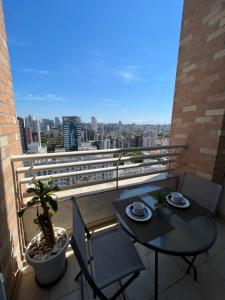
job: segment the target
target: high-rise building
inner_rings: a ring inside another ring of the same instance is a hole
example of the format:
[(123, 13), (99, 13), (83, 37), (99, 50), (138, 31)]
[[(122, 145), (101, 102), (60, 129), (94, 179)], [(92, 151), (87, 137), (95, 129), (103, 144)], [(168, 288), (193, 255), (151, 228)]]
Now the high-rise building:
[(111, 139), (105, 139), (104, 142), (104, 149), (110, 149), (110, 143), (111, 145), (110, 140)]
[(147, 130), (149, 131), (144, 131), (143, 136), (143, 147), (152, 147), (156, 145), (157, 143), (157, 131), (153, 130)]
[(63, 126), (63, 127), (64, 147), (66, 151), (76, 150), (80, 147), (81, 143), (82, 135), (82, 131), (81, 118), (77, 116), (64, 116), (63, 118), (62, 116)]
[(54, 121), (50, 119), (42, 119), (41, 123), (44, 125), (48, 125), (50, 128), (54, 126)]
[(97, 133), (97, 121), (95, 117), (92, 117), (91, 120), (91, 127), (94, 132)]
[(123, 125), (121, 121), (120, 120), (118, 124), (119, 130), (119, 134), (121, 135), (123, 131)]
[(96, 139), (96, 135), (94, 131), (86, 125), (83, 129), (84, 131), (84, 142), (92, 141)]
[(32, 143), (32, 132), (31, 127), (25, 127), (25, 137), (27, 144), (28, 145)]
[(17, 117), (18, 124), (19, 126), (20, 136), (22, 149), (24, 153), (27, 151), (27, 143), (24, 124), (24, 119), (20, 117)]
[(54, 123), (55, 127), (60, 127), (61, 126), (61, 122), (59, 117), (55, 117), (55, 123), (54, 121), (55, 125)]
[(34, 120), (32, 124), (32, 136), (33, 142), (35, 142), (39, 144), (40, 147), (41, 145), (41, 137), (40, 122), (38, 120)]
[[(41, 135), (40, 122), (31, 115), (29, 115), (29, 116), (25, 118), (25, 125), (26, 129), (28, 126), (31, 130), (32, 136), (32, 142), (35, 142), (39, 144), (40, 147), (41, 145)], [(30, 144), (29, 142), (28, 144)]]

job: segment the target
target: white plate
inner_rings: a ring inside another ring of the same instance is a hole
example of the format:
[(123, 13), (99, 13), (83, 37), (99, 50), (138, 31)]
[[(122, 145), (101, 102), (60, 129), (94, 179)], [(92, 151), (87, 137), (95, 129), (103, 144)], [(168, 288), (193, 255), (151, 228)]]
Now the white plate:
[(185, 203), (183, 204), (177, 204), (170, 200), (169, 197), (170, 196), (169, 194), (166, 198), (167, 202), (171, 205), (178, 208), (188, 208), (190, 206), (190, 202), (187, 198), (183, 197), (184, 200), (185, 198)]
[(132, 208), (133, 204), (131, 204), (126, 207), (126, 213), (130, 219), (140, 222), (144, 222), (149, 220), (150, 218), (151, 220), (152, 214), (152, 213), (150, 209), (146, 206), (145, 207), (146, 212), (146, 216), (142, 217), (139, 217), (133, 214), (132, 212)]

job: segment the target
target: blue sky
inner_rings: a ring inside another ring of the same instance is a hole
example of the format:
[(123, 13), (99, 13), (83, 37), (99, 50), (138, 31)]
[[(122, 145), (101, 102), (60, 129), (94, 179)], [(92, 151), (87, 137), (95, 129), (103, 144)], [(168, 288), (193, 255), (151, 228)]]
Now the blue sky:
[(182, 0), (140, 0), (37, 0), (3, 0), (15, 95), (18, 116), (25, 116), (31, 113), (40, 118), (51, 118), (55, 116), (70, 115), (80, 115), (83, 121), (88, 121), (91, 116), (96, 116), (99, 121), (108, 122), (114, 122), (159, 123), (170, 122), (174, 89), (182, 9)]

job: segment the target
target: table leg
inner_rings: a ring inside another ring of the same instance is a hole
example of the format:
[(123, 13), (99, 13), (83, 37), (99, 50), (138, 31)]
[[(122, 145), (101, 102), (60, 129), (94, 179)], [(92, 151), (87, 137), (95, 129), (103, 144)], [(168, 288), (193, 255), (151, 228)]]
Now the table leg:
[(155, 295), (154, 299), (157, 300), (158, 300), (158, 253), (159, 252), (155, 251)]
[(197, 256), (193, 257), (192, 261), (189, 261), (186, 257), (182, 257), (182, 258), (189, 266), (188, 271), (187, 269), (186, 273), (189, 273), (191, 268), (193, 269), (194, 273), (194, 280), (197, 281), (197, 270), (195, 266), (194, 267), (194, 262)]

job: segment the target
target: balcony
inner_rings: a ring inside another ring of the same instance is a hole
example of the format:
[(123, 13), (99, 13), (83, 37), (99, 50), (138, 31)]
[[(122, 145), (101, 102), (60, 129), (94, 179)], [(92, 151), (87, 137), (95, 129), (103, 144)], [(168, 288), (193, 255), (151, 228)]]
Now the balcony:
[[(59, 201), (59, 212), (54, 217), (54, 223), (65, 228), (71, 233), (71, 208), (70, 197), (76, 195), (83, 215), (88, 228), (93, 231), (117, 225), (112, 202), (123, 190), (152, 184), (175, 189), (182, 173), (188, 173), (200, 176), (218, 184), (224, 185), (225, 164), (225, 108), (224, 74), (225, 64), (224, 37), (224, 15), (225, 9), (223, 0), (184, 0), (178, 61), (175, 86), (170, 138), (170, 146), (147, 149), (138, 149), (143, 154), (129, 155), (137, 149), (112, 149), (107, 151), (60, 153), (41, 155), (21, 155), (21, 146), (16, 118), (16, 113), (12, 80), (2, 4), (0, 0), (0, 173), (0, 289), (0, 299), (2, 294), (2, 274), (8, 299), (26, 300), (31, 299), (67, 300), (74, 299), (81, 299), (80, 285), (74, 282), (73, 278), (79, 268), (70, 247), (67, 252), (68, 268), (61, 281), (52, 288), (42, 289), (37, 286), (32, 269), (25, 264), (24, 253), (26, 245), (37, 232), (32, 222), (35, 211), (32, 209), (24, 215), (23, 221), (18, 219), (17, 212), (29, 199), (26, 189), (32, 178), (45, 180), (51, 177), (60, 185), (61, 189), (57, 194)], [(199, 256), (196, 262), (199, 273), (198, 281), (194, 282), (191, 274), (185, 275), (185, 266), (181, 259), (160, 254), (159, 267), (159, 291), (161, 300), (193, 299), (224, 300), (225, 290), (225, 275), (224, 271), (225, 251), (225, 194), (223, 189), (223, 195), (218, 208), (218, 215), (215, 219), (218, 229), (217, 241), (210, 251)], [(154, 286), (153, 252), (141, 246), (136, 245), (147, 270), (126, 291), (128, 299), (153, 299)], [(86, 299), (93, 299), (89, 286), (85, 284), (84, 295)], [(112, 293), (113, 287), (106, 292)], [(135, 105), (140, 105), (138, 99)]]
[[(171, 146), (134, 149), (116, 149), (99, 151), (75, 152), (68, 152), (49, 154), (12, 156), (12, 161), (17, 191), (20, 196), (18, 205), (22, 206), (29, 198), (24, 190), (25, 186), (30, 185), (32, 178), (44, 180), (51, 178), (57, 180), (62, 179), (61, 189), (57, 194), (59, 201), (59, 211), (54, 218), (54, 224), (65, 228), (71, 233), (72, 211), (70, 197), (75, 194), (79, 199), (79, 204), (86, 223), (90, 230), (95, 231), (118, 225), (112, 205), (112, 201), (124, 190), (140, 186), (152, 184), (170, 188), (176, 190), (177, 177), (172, 174), (178, 157), (187, 147), (183, 145), (171, 145)], [(175, 300), (184, 297), (183, 290), (188, 290), (188, 300), (191, 294), (193, 299), (220, 299), (225, 292), (225, 274), (221, 266), (225, 258), (225, 222), (217, 217), (218, 235), (217, 242), (209, 252), (198, 256), (196, 264), (199, 274), (199, 282), (193, 282), (193, 274), (185, 275), (186, 267), (181, 258), (160, 254), (159, 277), (159, 283), (160, 299), (168, 299)], [(36, 284), (34, 274), (30, 266), (25, 265), (23, 270), (16, 300), (22, 300), (26, 294), (33, 299), (47, 299), (51, 300), (62, 299), (82, 299), (80, 284), (74, 281), (74, 277), (79, 270), (78, 264), (70, 247), (67, 252), (68, 267), (63, 277), (55, 286), (48, 289), (42, 289)], [(126, 299), (154, 299), (154, 252), (139, 244), (135, 244), (146, 269), (126, 290)], [(35, 228), (31, 226), (34, 211), (30, 210), (23, 218), (24, 242), (23, 248), (35, 234)], [(77, 175), (86, 177), (84, 181), (80, 181), (68, 186), (64, 186), (64, 178), (72, 178)], [(84, 299), (93, 299), (92, 291), (86, 282), (84, 288)], [(110, 178), (103, 179), (93, 178), (94, 174), (105, 174), (110, 171)], [(107, 295), (111, 295), (117, 287), (116, 284), (106, 290)], [(123, 170), (135, 170), (135, 172), (124, 175)], [(137, 156), (130, 155), (137, 150), (142, 153)], [(16, 166), (19, 162), (23, 162), (25, 166)], [(75, 168), (72, 173), (70, 168)], [(81, 170), (83, 166), (87, 170)]]

